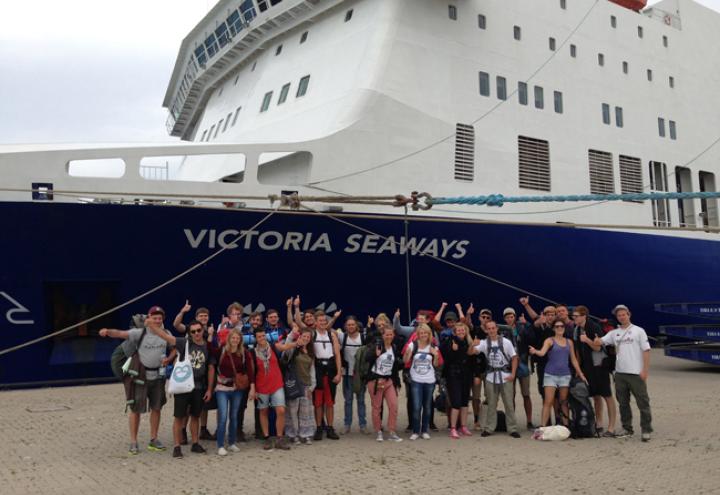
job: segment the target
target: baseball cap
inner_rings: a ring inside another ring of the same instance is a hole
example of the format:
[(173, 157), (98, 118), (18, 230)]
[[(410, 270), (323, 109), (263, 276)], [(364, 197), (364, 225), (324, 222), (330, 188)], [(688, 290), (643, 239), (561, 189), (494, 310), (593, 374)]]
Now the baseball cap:
[(451, 311), (448, 311), (445, 315), (445, 316), (444, 320), (446, 321), (450, 320), (457, 321), (458, 319), (458, 317), (456, 313)]
[(622, 310), (628, 311), (629, 313), (629, 308), (625, 305), (621, 304), (617, 304), (613, 309), (611, 314), (616, 315), (617, 311)]
[(492, 317), (492, 312), (490, 309), (484, 308), (479, 311), (480, 316), (481, 315), (486, 314)]
[(508, 307), (503, 310), (503, 316), (504, 316), (508, 314), (516, 315), (516, 311), (511, 307)]
[(164, 317), (165, 315), (165, 311), (159, 306), (152, 306), (148, 311), (148, 316), (156, 314), (162, 314)]

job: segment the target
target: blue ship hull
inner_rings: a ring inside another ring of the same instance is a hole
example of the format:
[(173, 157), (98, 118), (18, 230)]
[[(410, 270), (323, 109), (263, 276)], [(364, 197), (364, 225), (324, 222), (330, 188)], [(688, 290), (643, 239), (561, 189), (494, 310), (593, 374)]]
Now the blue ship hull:
[[(410, 257), (410, 307), (434, 309), (443, 301), (489, 307), (498, 315), (506, 305), (519, 308), (518, 299), (526, 290), (556, 301), (588, 305), (595, 316), (608, 316), (613, 305), (624, 302), (633, 310), (633, 320), (653, 335), (661, 324), (687, 324), (687, 317), (656, 314), (654, 304), (681, 300), (700, 301), (717, 299), (717, 281), (720, 277), (720, 242), (552, 226), (494, 224), (410, 216), (407, 242), (403, 216), (341, 215), (343, 219), (417, 249)], [(200, 261), (260, 220), (268, 212), (252, 210), (219, 210), (168, 206), (98, 205), (5, 202), (0, 207), (2, 270), (0, 274), (0, 330), (4, 349), (85, 319), (146, 291)], [(86, 381), (110, 377), (109, 357), (117, 342), (96, 338), (99, 327), (127, 328), (130, 316), (158, 303), (168, 311), (166, 327), (187, 298), (195, 306), (209, 306), (212, 321), (218, 322), (230, 301), (278, 308), (284, 316), (285, 299), (301, 293), (304, 306), (335, 303), (346, 314), (391, 313), (399, 306), (407, 319), (406, 260), (399, 247), (322, 215), (280, 211), (254, 233), (183, 279), (128, 307), (67, 334), (0, 357), (0, 386), (9, 386)], [(425, 252), (523, 289), (521, 293), (420, 254)], [(544, 303), (536, 298), (530, 301), (538, 311)]]

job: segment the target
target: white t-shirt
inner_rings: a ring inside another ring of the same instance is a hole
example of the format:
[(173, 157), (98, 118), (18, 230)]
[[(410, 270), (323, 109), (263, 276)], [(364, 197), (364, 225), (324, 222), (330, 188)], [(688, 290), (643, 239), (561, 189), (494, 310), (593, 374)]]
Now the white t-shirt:
[(392, 348), (388, 349), (390, 350), (385, 350), (376, 360), (373, 366), (371, 371), (377, 375), (385, 377), (391, 377), (395, 359), (395, 357)]
[(315, 337), (313, 348), (316, 359), (320, 359), (324, 360), (332, 358), (334, 355), (333, 347), (332, 343), (332, 339), (329, 332), (321, 333), (316, 330)]
[(355, 355), (362, 345), (362, 337), (358, 331), (355, 337), (347, 336), (341, 331), (338, 336), (340, 345), (342, 350), (342, 344), (345, 338), (345, 348), (343, 351), (343, 358), (347, 363), (347, 369), (345, 369), (344, 374), (352, 376), (355, 362)]
[(633, 374), (639, 375), (643, 368), (643, 352), (650, 350), (648, 338), (644, 329), (632, 324), (627, 328), (618, 328), (611, 331), (601, 338), (602, 342), (606, 345), (611, 345), (615, 346), (617, 357), (615, 371), (619, 373)]
[(430, 384), (435, 383), (435, 374), (433, 364), (433, 356), (430, 354), (431, 346), (427, 346), (423, 348), (418, 348), (416, 353), (413, 358), (410, 368), (410, 377), (413, 382)]
[(489, 368), (501, 368), (506, 366), (510, 367), (511, 363), (505, 359), (505, 355), (500, 351), (499, 344), (501, 338), (502, 340), (503, 349), (509, 360), (512, 360), (516, 353), (511, 341), (505, 338), (498, 336), (498, 340), (492, 341), (489, 351), (487, 344), (487, 339), (483, 339), (479, 345), (475, 346), (476, 351), (484, 353), (488, 360), (488, 369), (486, 373), (486, 380), (492, 383), (501, 384), (512, 374), (508, 372), (494, 372)]

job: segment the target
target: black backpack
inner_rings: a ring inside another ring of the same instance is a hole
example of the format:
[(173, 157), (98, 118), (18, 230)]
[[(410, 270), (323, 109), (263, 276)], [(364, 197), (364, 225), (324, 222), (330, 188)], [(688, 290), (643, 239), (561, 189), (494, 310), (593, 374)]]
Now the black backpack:
[(573, 378), (570, 385), (568, 402), (569, 400), (570, 419), (569, 423), (572, 438), (591, 438), (599, 436), (597, 432), (595, 424), (596, 420), (592, 404), (589, 398), (589, 393), (588, 386), (581, 380), (577, 378)]

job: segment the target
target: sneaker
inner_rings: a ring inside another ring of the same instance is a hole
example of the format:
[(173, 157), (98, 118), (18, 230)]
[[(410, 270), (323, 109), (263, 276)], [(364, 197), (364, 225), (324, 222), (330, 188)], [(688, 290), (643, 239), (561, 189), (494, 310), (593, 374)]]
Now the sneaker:
[(477, 431), (481, 431), (482, 429), (481, 423), (477, 422), (474, 425), (474, 430)]
[(309, 437), (305, 437), (307, 438), (301, 438), (300, 440), (303, 445), (312, 445), (312, 439)]
[(339, 436), (338, 435), (335, 431), (333, 427), (328, 427), (326, 431), (326, 436), (328, 439), (339, 440)]
[(185, 429), (184, 428), (181, 432), (182, 438), (180, 444), (183, 445), (188, 445), (188, 439), (187, 430)]
[(621, 429), (621, 430), (615, 433), (615, 437), (618, 438), (628, 438), (633, 436), (633, 432), (623, 429)]
[(148, 445), (148, 450), (152, 451), (161, 452), (166, 450), (166, 448), (161, 442), (159, 439), (151, 439)]
[(364, 435), (370, 434), (366, 426), (360, 426), (360, 433)]
[(245, 431), (239, 430), (237, 433), (237, 441), (242, 443), (246, 443), (249, 441), (248, 440), (244, 432)]
[(223, 447), (220, 447), (217, 452), (218, 455), (221, 456), (227, 456), (228, 454), (227, 450)]
[(293, 444), (298, 445), (302, 444), (301, 443), (301, 441), (299, 437), (295, 437), (293, 440)]
[(172, 458), (183, 458), (183, 455), (182, 450), (180, 446), (175, 446), (173, 450)]
[(429, 427), (430, 430), (436, 432), (440, 431), (439, 430), (437, 426), (433, 423), (431, 423)]
[(487, 431), (483, 431), (480, 436), (483, 437), (487, 437), (491, 436), (491, 433)]
[(349, 434), (351, 431), (351, 426), (345, 426), (343, 429), (342, 434), (345, 435)]
[(424, 434), (423, 432), (421, 436), (423, 440), (428, 440), (432, 437), (426, 432)]
[(641, 440), (642, 442), (646, 442), (650, 441), (651, 437), (651, 433), (647, 432), (643, 432), (641, 435)]
[(534, 431), (537, 427), (531, 422), (527, 422), (526, 426), (528, 430)]
[(519, 432), (516, 431), (509, 434), (513, 438), (521, 438), (521, 434), (520, 436)]
[(281, 437), (276, 441), (275, 445), (278, 449), (283, 450), (290, 450), (291, 448), (290, 444), (289, 443), (285, 437)]
[(271, 451), (274, 449), (275, 445), (275, 440), (272, 438), (266, 438), (263, 444), (263, 449), (267, 451)]
[(613, 432), (608, 430), (608, 431), (603, 432), (601, 436), (604, 438), (616, 438), (616, 434)]
[(419, 435), (415, 433), (413, 433), (409, 438), (410, 441), (414, 441), (418, 439), (419, 437)]
[(322, 431), (324, 431), (320, 428), (316, 428), (316, 430), (313, 437), (313, 440), (317, 441), (321, 441), (322, 439)]
[(128, 454), (131, 455), (135, 455), (139, 454), (139, 447), (137, 443), (131, 443), (129, 449)]
[(236, 445), (238, 444), (230, 444), (228, 448), (229, 450), (236, 453), (240, 451), (240, 448)]
[(382, 431), (379, 431), (377, 434), (376, 441), (381, 442), (385, 441), (384, 440)]
[(394, 432), (390, 432), (388, 439), (389, 441), (400, 442), (403, 440), (393, 431)]
[(191, 452), (195, 453), (199, 453), (202, 454), (206, 453), (206, 449), (201, 445), (198, 443), (194, 443), (191, 447)]
[(455, 428), (451, 428), (450, 431), (450, 435), (449, 433), (450, 438), (455, 439), (460, 439), (460, 437), (456, 429)]
[(207, 428), (203, 427), (200, 432), (199, 438), (202, 440), (216, 440), (216, 436), (215, 434), (211, 434)]
[(465, 436), (469, 436), (468, 437), (473, 435), (471, 431), (465, 426), (462, 426), (459, 433)]

